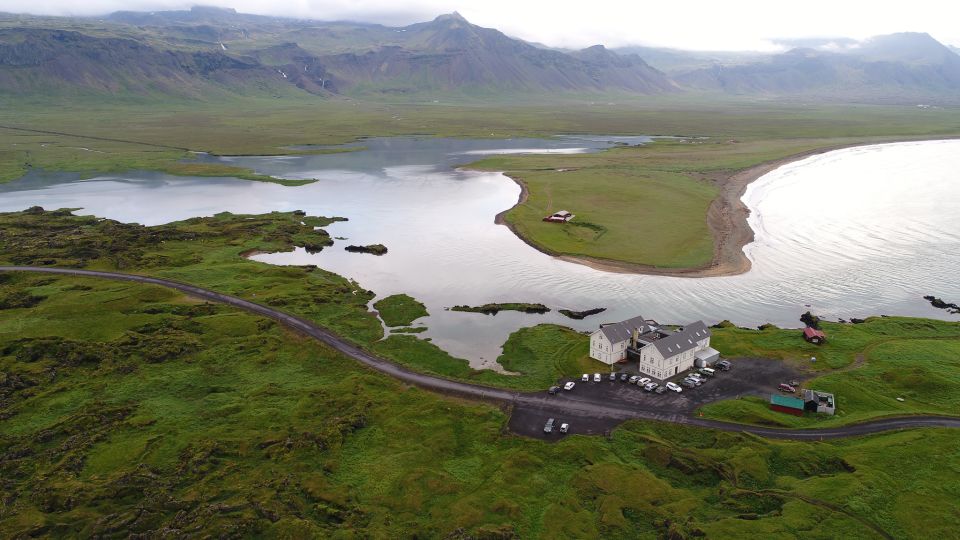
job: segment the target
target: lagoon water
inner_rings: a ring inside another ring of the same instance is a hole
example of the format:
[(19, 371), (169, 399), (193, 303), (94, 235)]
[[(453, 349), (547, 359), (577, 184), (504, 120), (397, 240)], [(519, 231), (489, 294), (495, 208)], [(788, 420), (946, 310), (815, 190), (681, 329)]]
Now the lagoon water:
[[(225, 211), (248, 213), (301, 209), (313, 215), (344, 216), (351, 220), (327, 227), (332, 236), (349, 238), (312, 256), (301, 250), (255, 257), (271, 264), (313, 264), (354, 279), (381, 296), (404, 292), (424, 301), (432, 315), (421, 320), (435, 344), (479, 367), (497, 367), (495, 360), (507, 335), (521, 327), (550, 321), (583, 330), (639, 314), (667, 323), (730, 320), (740, 325), (775, 324), (798, 327), (800, 313), (809, 310), (832, 319), (884, 314), (960, 319), (926, 303), (921, 296), (932, 293), (954, 303), (960, 298), (960, 172), (960, 141), (898, 143), (839, 150), (785, 165), (751, 184), (744, 197), (757, 240), (744, 249), (754, 265), (750, 272), (735, 277), (681, 278), (607, 273), (547, 256), (527, 246), (505, 227), (493, 224), (494, 215), (516, 203), (520, 188), (505, 175), (459, 170), (454, 167), (488, 153), (596, 151), (613, 143), (640, 144), (650, 138), (564, 137), (548, 140), (373, 139), (361, 142), (362, 151), (327, 155), (227, 158), (223, 160), (282, 177), (320, 179), (315, 184), (293, 187), (228, 179), (186, 178), (139, 172), (81, 180), (63, 175), (34, 174), (0, 188), (0, 211), (11, 211), (37, 205), (47, 208), (80, 207), (83, 212), (125, 221), (154, 224)], [(541, 302), (553, 308), (587, 309), (606, 306), (607, 312), (577, 322), (553, 312), (541, 316), (506, 312), (493, 316), (445, 311), (451, 305), (510, 301)], [(387, 244), (390, 253), (381, 257), (344, 252), (344, 244)]]

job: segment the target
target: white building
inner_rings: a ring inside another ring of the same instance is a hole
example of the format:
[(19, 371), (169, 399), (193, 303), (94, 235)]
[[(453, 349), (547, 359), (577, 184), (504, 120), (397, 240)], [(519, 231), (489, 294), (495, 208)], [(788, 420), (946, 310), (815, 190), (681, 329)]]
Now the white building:
[(627, 348), (635, 331), (639, 334), (649, 333), (652, 329), (651, 325), (641, 315), (621, 322), (601, 325), (599, 329), (591, 334), (590, 347), (590, 357), (610, 365), (627, 359)]
[(709, 347), (711, 332), (701, 320), (672, 332), (661, 329), (638, 337), (634, 357), (639, 357), (638, 368), (640, 372), (660, 380), (666, 379), (694, 367), (697, 356), (715, 358), (720, 354)]

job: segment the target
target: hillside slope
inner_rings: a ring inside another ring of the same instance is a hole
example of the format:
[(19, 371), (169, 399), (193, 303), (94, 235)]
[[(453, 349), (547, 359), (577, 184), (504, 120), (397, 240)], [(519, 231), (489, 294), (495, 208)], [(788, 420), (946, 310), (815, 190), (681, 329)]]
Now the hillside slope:
[(291, 85), (311, 93), (370, 92), (384, 94), (436, 91), (538, 92), (553, 91), (623, 91), (652, 94), (676, 91), (678, 86), (637, 56), (620, 56), (599, 46), (572, 54), (539, 48), (495, 30), (473, 25), (458, 14), (443, 15), (432, 21), (398, 28), (352, 23), (330, 23), (247, 15), (216, 8), (194, 8), (189, 11), (145, 13), (117, 12), (104, 20), (0, 16), (0, 93), (92, 91), (145, 93), (158, 92), (192, 96), (210, 90), (211, 86), (234, 92), (275, 91)]
[(960, 90), (960, 56), (927, 34), (904, 33), (881, 36), (837, 50), (810, 47), (793, 49), (760, 61), (730, 65), (721, 63), (675, 75), (676, 80), (687, 87), (738, 94), (829, 94), (848, 97), (899, 98), (934, 96), (955, 97)]

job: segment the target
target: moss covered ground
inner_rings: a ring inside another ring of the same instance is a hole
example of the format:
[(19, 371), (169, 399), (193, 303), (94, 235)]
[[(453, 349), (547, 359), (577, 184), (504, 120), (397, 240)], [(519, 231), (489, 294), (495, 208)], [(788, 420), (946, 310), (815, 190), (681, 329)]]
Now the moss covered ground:
[(506, 414), (498, 408), (439, 397), (406, 386), (368, 370), (269, 321), (227, 307), (202, 303), (163, 288), (82, 278), (15, 274), (3, 277), (3, 291), (20, 290), (40, 299), (32, 306), (0, 309), (0, 482), (4, 496), (0, 511), (0, 536), (99, 537), (158, 535), (304, 538), (397, 537), (650, 538), (736, 537), (907, 538), (950, 537), (960, 517), (960, 471), (953, 465), (960, 456), (960, 441), (950, 430), (914, 430), (833, 442), (797, 443), (641, 422), (626, 423), (608, 438), (572, 436), (553, 444), (505, 434)]
[(389, 296), (377, 301), (373, 306), (379, 313), (381, 318), (387, 326), (394, 327), (410, 326), (413, 322), (422, 317), (428, 316), (429, 314), (424, 305), (411, 296), (404, 294), (397, 294)]
[[(420, 331), (399, 332), (380, 342), (385, 335), (376, 315), (367, 308), (375, 293), (348, 279), (312, 266), (275, 266), (247, 259), (242, 254), (261, 251), (275, 252), (301, 247), (316, 250), (328, 248), (335, 242), (321, 227), (337, 219), (307, 216), (299, 212), (274, 213), (254, 216), (225, 214), (148, 227), (85, 216), (74, 216), (68, 211), (47, 211), (37, 208), (21, 212), (0, 214), (0, 264), (57, 266), (132, 272), (181, 281), (266, 304), (312, 320), (363, 346), (415, 369), (450, 378), (524, 390), (544, 389), (560, 377), (572, 375), (566, 362), (558, 361), (572, 341), (583, 338), (575, 332), (550, 330), (545, 337), (530, 333), (532, 344), (523, 344), (515, 350), (535, 350), (536, 354), (526, 354), (517, 375), (506, 375), (487, 370), (473, 370), (466, 360), (453, 357), (435, 345), (412, 334)], [(378, 310), (392, 323), (405, 323), (407, 318), (424, 316), (420, 302), (405, 294), (378, 301)], [(0, 293), (0, 303), (32, 303), (29, 293), (12, 290)], [(589, 364), (584, 348), (579, 348), (583, 357), (578, 362)], [(526, 332), (511, 341), (526, 342)], [(505, 362), (512, 362), (508, 353)]]
[(458, 305), (450, 308), (451, 311), (481, 313), (489, 315), (495, 315), (501, 311), (517, 311), (525, 313), (543, 314), (549, 312), (551, 308), (539, 303), (527, 303), (509, 302), (507, 303), (489, 303), (478, 306)]

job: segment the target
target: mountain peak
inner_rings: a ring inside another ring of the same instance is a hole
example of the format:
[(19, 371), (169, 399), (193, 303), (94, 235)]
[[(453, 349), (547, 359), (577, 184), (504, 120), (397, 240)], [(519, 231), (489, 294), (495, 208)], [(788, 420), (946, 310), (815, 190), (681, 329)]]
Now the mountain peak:
[(455, 11), (447, 14), (442, 14), (438, 16), (434, 20), (434, 22), (456, 22), (461, 23), (470, 24), (459, 12)]
[(865, 41), (858, 52), (862, 55), (878, 61), (898, 61), (925, 64), (939, 64), (949, 60), (954, 54), (945, 46), (927, 33), (915, 32), (903, 32), (885, 35), (876, 36)]
[(236, 15), (237, 13), (236, 9), (232, 8), (224, 8), (215, 6), (201, 5), (195, 5), (190, 8), (190, 12), (197, 14), (205, 14), (209, 15), (218, 14), (225, 14)]

